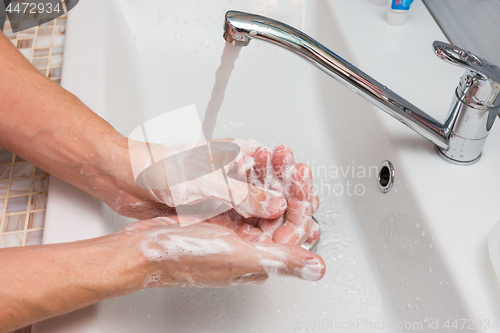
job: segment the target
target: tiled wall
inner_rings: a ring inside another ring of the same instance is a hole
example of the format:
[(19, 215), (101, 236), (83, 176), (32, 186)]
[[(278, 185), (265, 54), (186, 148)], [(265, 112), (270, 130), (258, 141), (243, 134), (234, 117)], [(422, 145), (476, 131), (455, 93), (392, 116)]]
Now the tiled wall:
[[(48, 183), (48, 173), (25, 161), (21, 158), (1, 147), (0, 148), (0, 248), (18, 246), (41, 244), (45, 212)], [(27, 59), (43, 74), (56, 83), (60, 83), (63, 50), (65, 34), (66, 15), (57, 19), (18, 33), (13, 33), (8, 20), (3, 28), (4, 33)]]
[[(41, 244), (45, 212), (48, 181), (48, 174), (7, 150), (0, 148), (0, 248), (7, 247)], [(60, 83), (66, 16), (57, 19), (18, 33), (13, 33), (7, 20), (4, 29), (4, 33), (27, 59), (42, 73), (56, 83)]]
[(66, 15), (57, 19), (18, 33), (12, 33), (8, 19), (4, 27), (4, 33), (27, 59), (43, 74), (50, 78), (56, 83), (60, 83), (62, 61), (66, 24)]
[[(41, 244), (44, 223), (48, 183), (49, 176), (47, 172), (27, 162), (20, 157), (0, 147), (0, 248)], [(66, 22), (66, 14), (57, 19), (18, 33), (13, 33), (8, 20), (6, 21), (3, 32), (19, 50), (40, 72), (56, 83), (60, 83)], [(14, 333), (31, 333), (31, 325), (18, 330)]]
[[(44, 223), (49, 174), (0, 146), (0, 248), (41, 244)], [(33, 28), (14, 34), (7, 19), (3, 28), (4, 33), (18, 49), (42, 74), (48, 77), (55, 83), (60, 84), (66, 23), (66, 14), (54, 20), (47, 22)], [(13, 333), (31, 333), (31, 325), (17, 330)], [(37, 17), (30, 17), (32, 21)]]
[(44, 171), (25, 161), (19, 157), (0, 147), (0, 210), (1, 214), (0, 229), (0, 248), (8, 247), (41, 244), (45, 212), (48, 181), (48, 174)]

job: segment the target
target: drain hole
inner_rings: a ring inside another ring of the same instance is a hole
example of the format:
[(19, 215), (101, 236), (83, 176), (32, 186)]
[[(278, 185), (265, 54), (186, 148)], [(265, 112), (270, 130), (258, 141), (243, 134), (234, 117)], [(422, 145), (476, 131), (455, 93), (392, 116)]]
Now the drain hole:
[(383, 187), (387, 186), (389, 184), (390, 180), (390, 169), (386, 166), (384, 166), (381, 170), (379, 174), (379, 184)]
[(394, 169), (392, 163), (388, 161), (384, 161), (379, 167), (378, 184), (379, 188), (382, 192), (386, 193), (392, 188), (394, 180)]

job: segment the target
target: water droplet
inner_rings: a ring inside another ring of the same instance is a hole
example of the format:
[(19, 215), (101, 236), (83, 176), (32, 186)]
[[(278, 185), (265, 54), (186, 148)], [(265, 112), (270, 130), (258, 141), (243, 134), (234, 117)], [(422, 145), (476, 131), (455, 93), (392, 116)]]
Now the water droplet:
[(434, 272), (433, 271), (432, 267), (429, 266), (428, 268), (429, 272), (430, 273)]

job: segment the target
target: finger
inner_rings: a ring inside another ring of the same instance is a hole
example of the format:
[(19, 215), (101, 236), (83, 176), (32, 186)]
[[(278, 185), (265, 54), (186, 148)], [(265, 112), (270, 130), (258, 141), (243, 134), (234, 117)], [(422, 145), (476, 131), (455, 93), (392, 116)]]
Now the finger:
[(260, 229), (246, 223), (242, 221), (236, 221), (235, 226), (236, 224), (236, 229), (235, 231), (238, 236), (243, 239), (250, 242), (258, 242), (263, 233)]
[(305, 242), (305, 244), (306, 244), (310, 245), (315, 243), (318, 241), (320, 234), (320, 229), (318, 223), (311, 219), (310, 230), (309, 235)]
[(285, 212), (287, 205), (285, 198), (278, 192), (272, 190), (268, 190), (229, 178), (229, 182), (234, 204), (233, 208), (241, 215), (246, 218), (255, 217), (270, 219), (277, 218)]
[(312, 201), (313, 214), (317, 212), (319, 208), (320, 204), (319, 198), (317, 194), (313, 192)]
[(254, 166), (255, 174), (258, 179), (262, 185), (266, 185), (266, 180), (268, 173), (268, 168), (271, 162), (272, 158), (272, 153), (270, 149), (264, 146), (260, 146), (255, 152), (254, 157)]
[(259, 222), (258, 226), (262, 233), (261, 237), (258, 242), (261, 243), (273, 243), (273, 236), (277, 229), (283, 225), (284, 221), (284, 217), (283, 215), (276, 219), (260, 219)]
[[(206, 222), (212, 224), (222, 226), (234, 232), (241, 238), (247, 241), (252, 242), (260, 242), (263, 234), (262, 230), (253, 225), (248, 223), (249, 219), (245, 219), (235, 212), (233, 211), (224, 213), (212, 218), (207, 219)], [(255, 220), (258, 222), (258, 219)]]
[(247, 218), (241, 217), (241, 220), (245, 223), (255, 227), (257, 226), (260, 220), (261, 219), (257, 217), (253, 217)]
[(276, 243), (302, 244), (308, 237), (310, 231), (312, 216), (312, 176), (311, 169), (305, 164), (301, 163), (296, 165), (293, 170), (290, 183), (287, 190), (289, 194), (288, 205), (286, 213), (286, 221), (275, 233), (273, 239)]
[(294, 160), (293, 154), (291, 150), (288, 146), (282, 144), (276, 147), (273, 154), (272, 161), (273, 166), (275, 174), (281, 181), (286, 179), (295, 163)]
[[(254, 177), (253, 173), (254, 171), (253, 167), (255, 163), (253, 157), (245, 156), (238, 162), (238, 164), (237, 168), (238, 172), (237, 179), (240, 179), (241, 175), (245, 175), (247, 180), (255, 178)], [(233, 177), (231, 178), (235, 178), (237, 177)]]
[(264, 271), (269, 275), (288, 275), (298, 277), (305, 280), (316, 281), (322, 278), (326, 270), (326, 266), (322, 258), (318, 255), (312, 252), (306, 250), (298, 246), (287, 244), (259, 244), (254, 246), (257, 251), (259, 264)]

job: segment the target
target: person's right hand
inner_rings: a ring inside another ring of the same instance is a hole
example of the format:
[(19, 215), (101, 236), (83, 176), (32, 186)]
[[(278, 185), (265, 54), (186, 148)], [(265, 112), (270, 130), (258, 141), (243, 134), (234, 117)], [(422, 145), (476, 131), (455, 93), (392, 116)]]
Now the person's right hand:
[(325, 272), (325, 264), (321, 257), (314, 253), (297, 246), (289, 244), (259, 244), (242, 239), (238, 234), (223, 226), (212, 223), (203, 222), (181, 227), (176, 220), (177, 216), (172, 216), (134, 222), (118, 232), (118, 236), (130, 237), (126, 243), (131, 247), (131, 260), (138, 259), (143, 261), (142, 268), (142, 288), (159, 287), (226, 287), (243, 284), (263, 284), (270, 274), (288, 275), (311, 281), (315, 281), (321, 279)]

